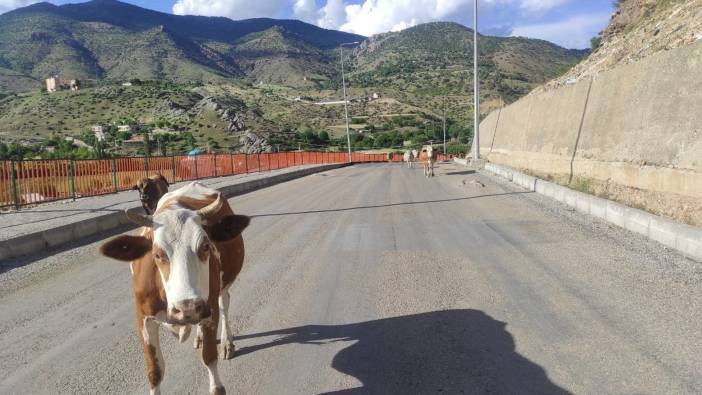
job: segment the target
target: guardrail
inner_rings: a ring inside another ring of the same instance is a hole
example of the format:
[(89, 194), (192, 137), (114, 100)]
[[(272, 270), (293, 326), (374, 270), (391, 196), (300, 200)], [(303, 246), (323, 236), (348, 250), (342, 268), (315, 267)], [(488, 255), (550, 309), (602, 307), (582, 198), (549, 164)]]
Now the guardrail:
[[(0, 161), (0, 207), (19, 207), (53, 201), (108, 194), (131, 189), (139, 179), (158, 173), (162, 174), (171, 183), (223, 176), (269, 171), (295, 166), (311, 164), (327, 164), (348, 162), (348, 153), (318, 152), (286, 152), (281, 153), (241, 154), (228, 153), (206, 154), (188, 156), (136, 157), (108, 159), (64, 160), (44, 160)], [(388, 155), (353, 153), (352, 162), (388, 162)]]

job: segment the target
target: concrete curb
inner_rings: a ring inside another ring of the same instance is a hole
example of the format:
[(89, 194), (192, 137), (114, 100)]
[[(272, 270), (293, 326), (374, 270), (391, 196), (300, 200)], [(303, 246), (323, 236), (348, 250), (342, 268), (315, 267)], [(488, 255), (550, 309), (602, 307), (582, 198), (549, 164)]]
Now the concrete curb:
[(485, 169), (531, 191), (547, 196), (572, 207), (579, 212), (591, 215), (628, 230), (642, 235), (680, 252), (689, 258), (702, 262), (702, 229), (678, 223), (662, 217), (612, 201), (577, 191), (521, 173), (511, 168), (487, 162)]
[[(131, 223), (122, 211), (109, 213), (69, 224), (0, 241), (0, 261), (32, 254), (56, 247), (100, 233), (112, 230)], [(349, 162), (302, 169), (259, 179), (247, 181), (218, 188), (227, 198), (239, 195), (317, 173), (349, 166)], [(141, 207), (138, 203), (133, 207)]]

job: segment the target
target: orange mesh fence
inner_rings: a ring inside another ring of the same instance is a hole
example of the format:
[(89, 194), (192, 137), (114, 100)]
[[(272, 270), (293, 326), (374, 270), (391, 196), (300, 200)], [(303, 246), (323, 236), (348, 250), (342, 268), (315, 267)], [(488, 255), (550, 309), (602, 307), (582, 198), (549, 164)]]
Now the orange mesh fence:
[[(29, 205), (64, 199), (92, 196), (129, 190), (141, 179), (156, 174), (161, 174), (171, 183), (207, 178), (268, 171), (303, 165), (335, 163), (348, 163), (348, 154), (344, 152), (283, 152), (281, 153), (243, 154), (224, 153), (189, 156), (184, 155), (163, 157), (136, 157), (109, 159), (71, 160), (50, 160), (0, 161), (0, 207)], [(391, 158), (386, 154), (374, 154), (352, 153), (352, 162), (388, 162)], [(402, 155), (395, 154), (392, 158), (392, 162), (402, 162)]]

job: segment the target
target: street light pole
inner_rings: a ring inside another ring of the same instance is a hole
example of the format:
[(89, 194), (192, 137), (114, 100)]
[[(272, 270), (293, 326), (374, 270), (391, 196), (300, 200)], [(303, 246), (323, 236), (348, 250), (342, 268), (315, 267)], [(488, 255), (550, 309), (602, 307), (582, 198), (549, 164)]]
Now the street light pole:
[(446, 100), (444, 96), (443, 105), (443, 146), (444, 156), (448, 155), (447, 154), (446, 137)]
[(342, 78), (343, 94), (344, 102), (345, 118), (347, 139), (348, 149), (348, 161), (352, 163), (352, 155), (351, 144), (349, 123), (348, 110), (348, 103), (346, 94), (345, 77), (344, 70), (343, 47), (345, 45), (354, 45), (360, 42), (353, 42), (349, 43), (343, 43), (339, 45), (340, 51)]
[(474, 0), (474, 50), (474, 55), (473, 59), (474, 65), (474, 136), (473, 140), (474, 150), (474, 160), (480, 159), (480, 140), (479, 136), (480, 112), (479, 85), (478, 78), (478, 0)]

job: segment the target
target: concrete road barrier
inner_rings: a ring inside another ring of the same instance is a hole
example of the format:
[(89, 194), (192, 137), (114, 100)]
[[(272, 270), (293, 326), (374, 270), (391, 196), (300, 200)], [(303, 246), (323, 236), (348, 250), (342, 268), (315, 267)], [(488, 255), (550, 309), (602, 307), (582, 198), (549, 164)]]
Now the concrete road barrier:
[(702, 229), (683, 224), (637, 209), (629, 207), (619, 203), (577, 191), (540, 179), (524, 174), (506, 166), (487, 163), (485, 169), (531, 191), (547, 196), (574, 208), (579, 212), (591, 215), (628, 230), (642, 235), (680, 252), (689, 258), (702, 262)]

